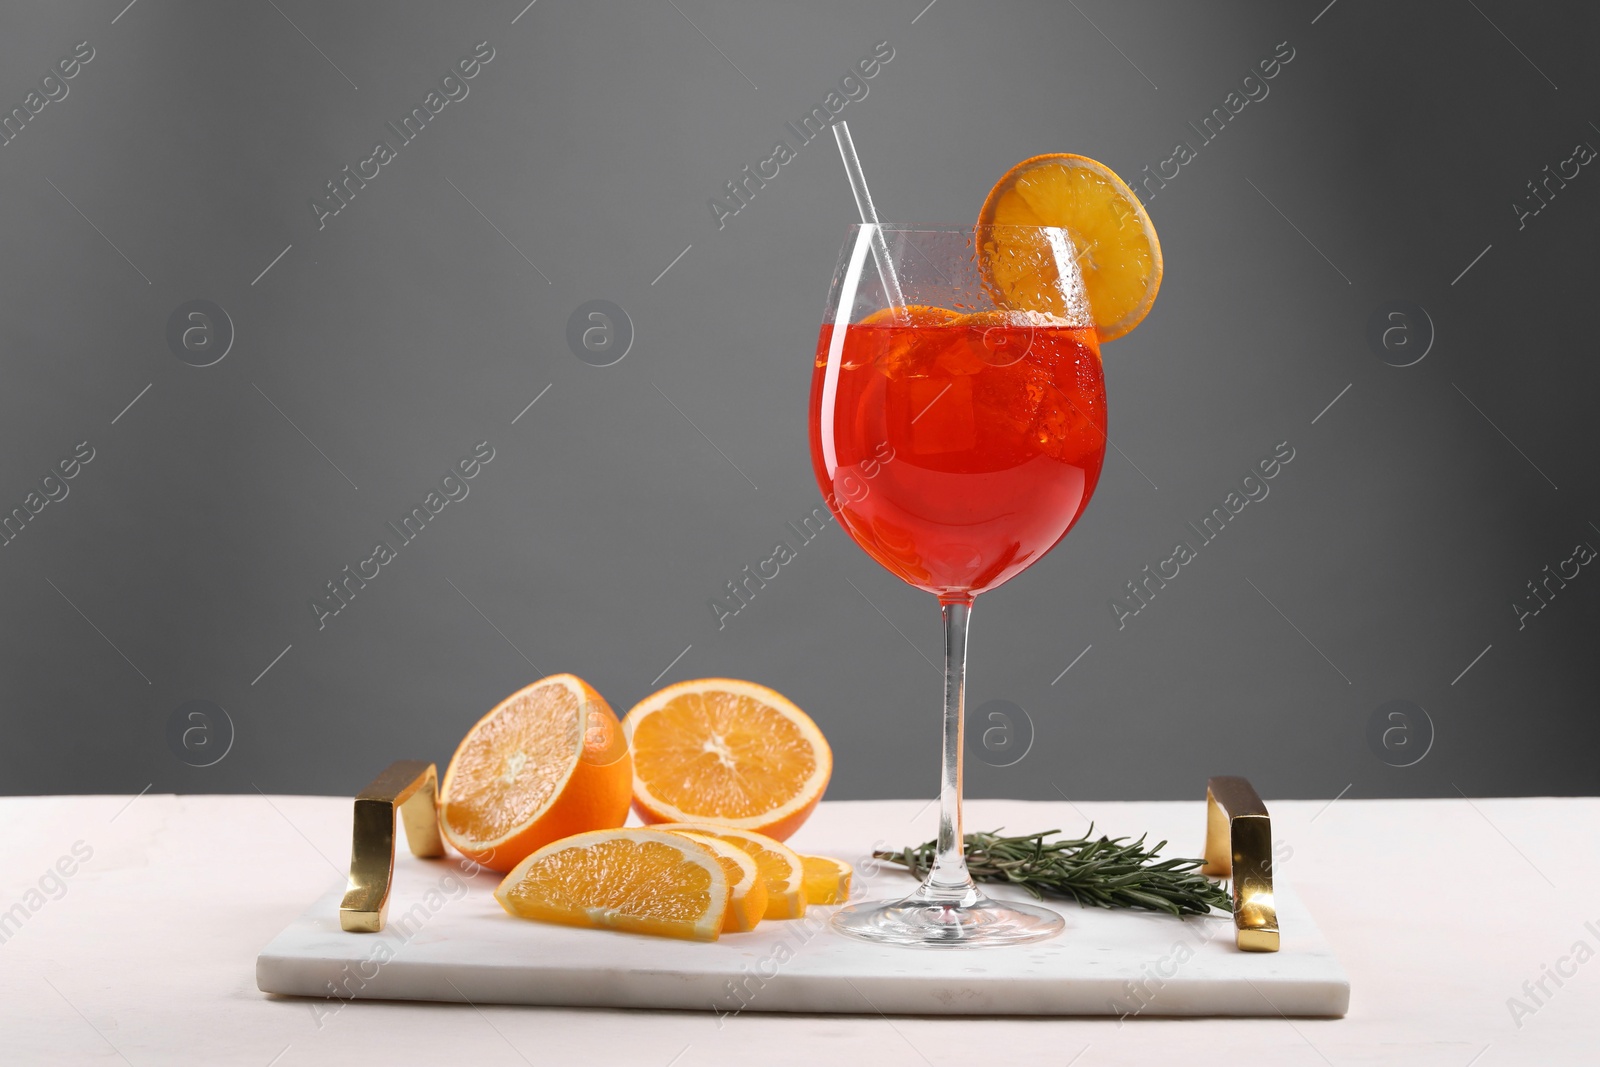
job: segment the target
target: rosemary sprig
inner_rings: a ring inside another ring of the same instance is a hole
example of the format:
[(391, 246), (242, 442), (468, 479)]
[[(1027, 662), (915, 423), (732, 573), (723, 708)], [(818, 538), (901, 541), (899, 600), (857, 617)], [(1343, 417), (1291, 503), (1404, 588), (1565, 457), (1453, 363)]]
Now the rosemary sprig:
[[(1156, 859), (1167, 841), (1145, 848), (1146, 834), (1131, 842), (1126, 838), (1092, 837), (1093, 824), (1084, 837), (1044, 840), (1058, 830), (1018, 836), (1003, 836), (997, 831), (965, 834), (965, 854), (969, 871), (976, 881), (1018, 884), (1040, 900), (1047, 894), (1070, 898), (1085, 906), (1158, 910), (1177, 916), (1209, 913), (1212, 908), (1231, 910), (1231, 896), (1224, 887), (1195, 872), (1205, 861), (1192, 858)], [(904, 865), (920, 879), (928, 873), (936, 852), (936, 841), (896, 851), (876, 850), (875, 858)]]

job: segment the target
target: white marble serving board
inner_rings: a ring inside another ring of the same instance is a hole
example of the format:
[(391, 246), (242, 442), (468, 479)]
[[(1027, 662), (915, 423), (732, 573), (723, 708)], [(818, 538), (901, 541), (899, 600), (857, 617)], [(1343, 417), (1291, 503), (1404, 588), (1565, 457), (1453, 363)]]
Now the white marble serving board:
[[(695, 1010), (962, 1015), (1341, 1016), (1348, 1010), (1349, 979), (1298, 898), (1281, 880), (1275, 888), (1283, 950), (1271, 954), (1238, 952), (1228, 916), (1192, 919), (1054, 903), (1068, 924), (1061, 936), (1036, 944), (985, 949), (907, 948), (872, 945), (835, 934), (825, 921), (834, 909), (813, 906), (801, 920), (762, 922), (753, 932), (726, 935), (715, 943), (691, 943), (618, 932), (571, 928), (511, 918), (491, 896), (499, 876), (464, 874), (459, 860), (418, 860), (402, 852), (397, 862), (387, 928), (378, 934), (343, 933), (336, 914), (344, 886), (331, 890), (263, 949), (257, 960), (257, 986), (268, 993), (319, 997)], [(894, 867), (871, 871), (858, 862), (853, 900), (902, 895), (914, 882)], [(858, 860), (848, 849), (830, 853)]]

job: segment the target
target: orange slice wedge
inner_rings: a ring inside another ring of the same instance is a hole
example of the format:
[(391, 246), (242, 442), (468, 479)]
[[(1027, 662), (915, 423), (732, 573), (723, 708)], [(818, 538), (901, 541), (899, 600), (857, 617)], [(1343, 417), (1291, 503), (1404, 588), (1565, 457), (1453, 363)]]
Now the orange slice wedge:
[(626, 819), (633, 773), (624, 734), (610, 706), (590, 685), (570, 673), (543, 678), (506, 698), (472, 727), (452, 757), (441, 788), (440, 826), (444, 836), (463, 854), (493, 870), (506, 871), (546, 844), (579, 832), (621, 826)]
[(831, 750), (817, 726), (801, 709), (772, 689), (746, 681), (716, 678), (681, 682), (653, 693), (631, 709), (623, 723), (633, 760), (633, 806), (644, 822), (709, 823), (753, 831), (782, 840), (798, 829), (819, 802), (831, 774)]
[(532, 853), (513, 868), (494, 893), (504, 910), (514, 916), (573, 926), (614, 929), (688, 940), (713, 941), (722, 929), (729, 901), (729, 887), (722, 863), (712, 849), (686, 835), (632, 828), (591, 831), (553, 842)]
[[(1016, 165), (992, 188), (979, 213), (978, 225), (1059, 227), (1071, 232), (1088, 300), (1101, 341), (1115, 340), (1132, 330), (1146, 316), (1158, 293), (1163, 273), (1162, 253), (1153, 223), (1134, 193), (1109, 167), (1086, 157), (1069, 154), (1036, 155)], [(989, 233), (996, 248), (982, 259), (992, 297), (1004, 308), (1066, 314), (1051, 257), (1045, 250), (1025, 246), (1038, 239), (1024, 230), (1009, 238), (1003, 228)]]
[(904, 320), (897, 318), (892, 308), (883, 308), (872, 312), (859, 321), (858, 325), (892, 325), (896, 324), (925, 326), (942, 324), (957, 318), (958, 313), (952, 310), (930, 305), (911, 304), (906, 306)]
[(806, 901), (803, 891), (804, 867), (800, 856), (781, 842), (762, 834), (728, 827), (703, 824), (663, 824), (652, 828), (664, 831), (711, 836), (743, 850), (755, 863), (766, 884), (767, 902), (763, 918), (773, 920), (800, 918), (804, 913)]
[(730, 886), (730, 901), (723, 923), (722, 932), (746, 932), (753, 929), (764, 915), (768, 899), (766, 880), (752, 857), (741, 848), (710, 835), (685, 831), (672, 831), (695, 840), (709, 849), (716, 855)]
[(802, 892), (808, 904), (828, 905), (844, 903), (848, 899), (853, 869), (849, 863), (829, 857), (802, 855), (803, 873)]

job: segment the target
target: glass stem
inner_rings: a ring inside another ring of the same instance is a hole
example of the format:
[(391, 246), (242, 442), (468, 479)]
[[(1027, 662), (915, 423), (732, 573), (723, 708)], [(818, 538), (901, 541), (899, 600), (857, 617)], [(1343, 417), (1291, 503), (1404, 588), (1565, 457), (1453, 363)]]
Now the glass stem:
[(954, 900), (973, 894), (975, 888), (965, 864), (962, 812), (964, 705), (968, 625), (973, 604), (970, 600), (941, 603), (945, 641), (944, 668), (944, 694), (940, 796), (940, 815), (936, 856), (923, 891)]

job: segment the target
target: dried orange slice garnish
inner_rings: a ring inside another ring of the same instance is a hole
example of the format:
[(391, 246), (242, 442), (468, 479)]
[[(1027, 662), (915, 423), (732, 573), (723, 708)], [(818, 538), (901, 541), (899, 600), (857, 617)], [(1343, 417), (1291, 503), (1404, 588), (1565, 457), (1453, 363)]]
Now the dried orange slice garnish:
[(463, 854), (493, 870), (507, 871), (543, 845), (579, 832), (621, 826), (626, 819), (633, 773), (624, 734), (614, 712), (596, 690), (572, 674), (559, 674), (542, 679), (506, 698), (472, 727), (452, 757), (441, 787), (440, 825), (445, 838)]
[(711, 850), (717, 857), (724, 870), (730, 889), (729, 905), (723, 921), (722, 932), (744, 932), (754, 929), (765, 913), (768, 900), (767, 882), (755, 861), (745, 850), (709, 834), (678, 830), (672, 831), (695, 840)]
[[(1090, 306), (1102, 342), (1113, 340), (1131, 331), (1147, 314), (1156, 297), (1163, 274), (1162, 253), (1152, 221), (1132, 190), (1108, 166), (1073, 153), (1035, 156), (1011, 168), (991, 190), (979, 213), (979, 226), (1058, 227), (1070, 232)], [(1028, 246), (1038, 238), (1021, 230), (1011, 239), (1002, 228), (988, 233), (995, 246), (981, 259), (991, 296), (1004, 308), (1066, 314), (1049, 251)]]
[(680, 682), (650, 695), (632, 708), (623, 722), (633, 760), (633, 804), (644, 822), (707, 823), (753, 831), (781, 840), (796, 831), (819, 802), (831, 774), (831, 750), (817, 726), (801, 709), (772, 689), (746, 681), (716, 678)]
[(711, 836), (743, 850), (754, 860), (767, 887), (767, 901), (763, 919), (793, 919), (803, 915), (806, 903), (803, 891), (804, 869), (802, 857), (780, 842), (760, 833), (704, 823), (690, 824), (663, 824), (651, 828), (664, 831)]
[(517, 864), (495, 891), (496, 898), (510, 915), (572, 926), (613, 929), (704, 942), (718, 939), (729, 903), (729, 885), (717, 853), (688, 835), (632, 828), (591, 831), (545, 845)]
[(802, 892), (808, 904), (830, 905), (843, 903), (848, 899), (853, 869), (849, 863), (829, 857), (802, 855), (803, 873)]

